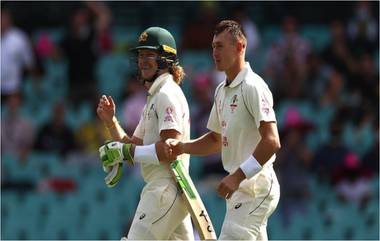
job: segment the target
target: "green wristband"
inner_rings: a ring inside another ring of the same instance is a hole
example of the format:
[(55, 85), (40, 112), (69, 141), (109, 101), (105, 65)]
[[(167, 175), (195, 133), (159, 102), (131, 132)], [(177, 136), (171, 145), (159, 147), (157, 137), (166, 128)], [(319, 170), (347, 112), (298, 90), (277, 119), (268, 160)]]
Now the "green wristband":
[(134, 163), (134, 161), (130, 153), (130, 151), (132, 144), (123, 144), (123, 154), (125, 158), (128, 163), (133, 165)]

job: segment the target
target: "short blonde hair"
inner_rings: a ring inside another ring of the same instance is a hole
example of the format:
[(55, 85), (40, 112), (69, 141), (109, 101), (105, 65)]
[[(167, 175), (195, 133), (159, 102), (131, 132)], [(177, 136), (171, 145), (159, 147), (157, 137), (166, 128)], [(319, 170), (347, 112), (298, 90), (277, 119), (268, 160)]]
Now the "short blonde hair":
[(239, 23), (233, 20), (222, 20), (222, 21), (218, 23), (214, 31), (214, 35), (217, 35), (225, 31), (229, 32), (233, 39), (233, 41), (237, 41), (239, 40), (243, 41), (243, 42), (245, 46), (247, 45), (247, 41), (246, 36), (242, 27)]

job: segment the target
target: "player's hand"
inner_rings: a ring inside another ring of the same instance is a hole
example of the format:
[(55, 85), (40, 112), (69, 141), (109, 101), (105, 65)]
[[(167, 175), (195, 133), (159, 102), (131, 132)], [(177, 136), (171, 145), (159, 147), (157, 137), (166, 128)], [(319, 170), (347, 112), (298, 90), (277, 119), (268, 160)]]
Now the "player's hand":
[(102, 162), (103, 169), (108, 175), (104, 178), (105, 182), (108, 187), (114, 187), (119, 181), (122, 175), (122, 169), (125, 153), (125, 145), (129, 145), (118, 142), (108, 142), (99, 148), (99, 152), (100, 158)]
[(161, 141), (156, 143), (156, 151), (158, 158), (160, 162), (171, 162), (176, 160), (177, 159), (177, 155), (173, 153), (173, 152), (170, 145), (165, 141)]
[(184, 144), (180, 140), (174, 139), (167, 139), (165, 142), (170, 148), (172, 150), (172, 154), (175, 155), (180, 155), (184, 153)]
[(109, 167), (109, 171), (107, 176), (104, 178), (105, 182), (108, 187), (114, 187), (119, 181), (122, 175), (122, 168), (123, 164), (122, 163), (118, 163), (113, 166)]
[(232, 195), (239, 187), (240, 183), (245, 179), (245, 174), (241, 171), (240, 167), (236, 172), (227, 176), (223, 178), (219, 185), (217, 189), (217, 192), (220, 197), (227, 199), (229, 199)]
[(99, 117), (104, 123), (107, 126), (112, 126), (113, 124), (114, 119), (116, 110), (116, 107), (114, 102), (111, 96), (105, 97), (107, 96), (103, 95), (102, 96), (99, 101), (97, 109), (97, 113)]
[(103, 168), (106, 172), (109, 167), (110, 167), (115, 165), (119, 163), (123, 163), (125, 159), (126, 160), (131, 163), (133, 163), (133, 159), (131, 158), (130, 151), (131, 144), (126, 144), (119, 142), (115, 141), (113, 142), (109, 142), (99, 148), (99, 152), (100, 158), (102, 162)]

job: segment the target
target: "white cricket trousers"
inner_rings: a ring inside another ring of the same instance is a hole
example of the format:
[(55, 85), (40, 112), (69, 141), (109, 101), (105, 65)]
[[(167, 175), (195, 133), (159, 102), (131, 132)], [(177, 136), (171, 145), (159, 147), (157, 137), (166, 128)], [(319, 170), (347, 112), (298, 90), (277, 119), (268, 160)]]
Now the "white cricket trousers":
[(190, 216), (175, 183), (171, 178), (164, 178), (155, 180), (146, 184), (142, 191), (137, 209), (127, 237), (130, 240), (194, 240), (193, 231)]
[(280, 196), (280, 187), (272, 165), (269, 165), (262, 170), (258, 175), (249, 180), (243, 181), (238, 189), (227, 202), (227, 209), (219, 240), (268, 240), (267, 231), (266, 232), (267, 221), (269, 217), (277, 207)]

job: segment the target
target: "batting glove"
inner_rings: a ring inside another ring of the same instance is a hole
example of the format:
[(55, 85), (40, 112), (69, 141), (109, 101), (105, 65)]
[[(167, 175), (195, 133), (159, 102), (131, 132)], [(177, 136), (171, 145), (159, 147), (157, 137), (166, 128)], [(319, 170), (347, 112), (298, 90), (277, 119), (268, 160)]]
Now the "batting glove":
[(109, 167), (111, 170), (105, 178), (104, 180), (105, 180), (106, 185), (110, 188), (114, 187), (119, 181), (122, 175), (122, 169), (123, 163), (119, 163), (111, 167)]
[(99, 148), (99, 154), (103, 165), (103, 169), (105, 172), (109, 171), (109, 167), (113, 166), (119, 163), (123, 163), (125, 161), (124, 160), (131, 164), (133, 164), (133, 160), (130, 153), (131, 144), (126, 144), (118, 142), (114, 141), (116, 142), (111, 142), (107, 143)]

